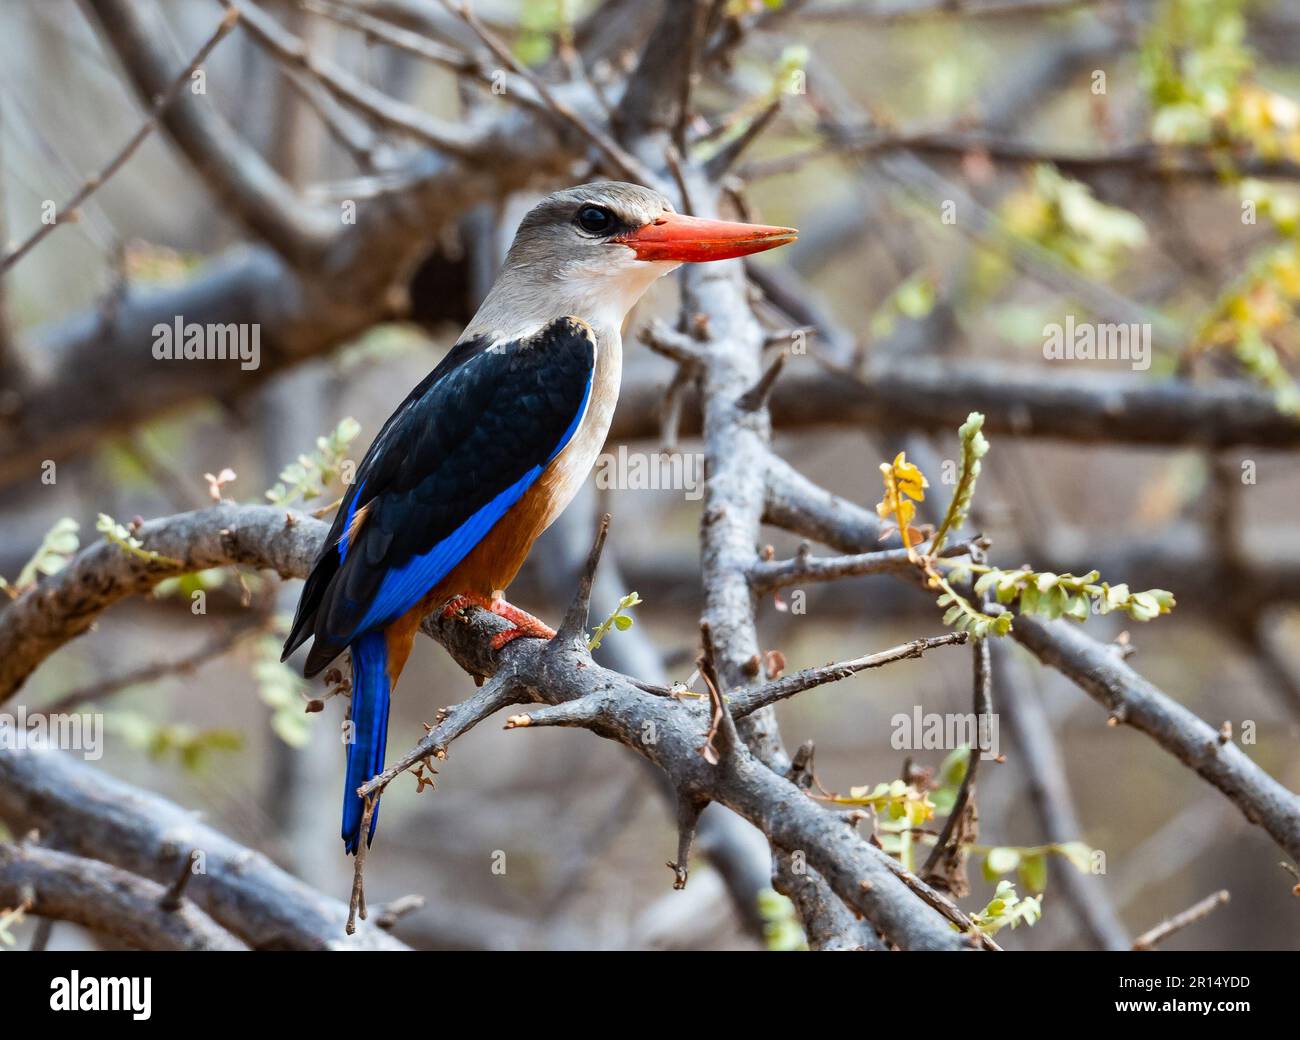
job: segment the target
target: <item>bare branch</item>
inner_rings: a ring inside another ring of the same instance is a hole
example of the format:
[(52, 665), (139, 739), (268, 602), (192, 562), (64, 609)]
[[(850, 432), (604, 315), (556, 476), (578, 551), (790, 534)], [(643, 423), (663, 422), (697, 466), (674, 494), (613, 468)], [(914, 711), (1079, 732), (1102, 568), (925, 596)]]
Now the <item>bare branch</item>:
[(881, 651), (854, 659), (818, 667), (805, 669), (756, 687), (749, 687), (730, 696), (727, 701), (733, 718), (740, 718), (760, 708), (822, 685), (844, 679), (860, 671), (878, 667), (904, 660), (919, 658), (928, 650), (940, 647), (965, 644), (969, 638), (966, 632), (954, 632), (940, 636), (918, 639)]
[[(791, 369), (774, 387), (770, 406), (773, 424), (784, 431), (854, 424), (872, 429), (946, 431), (958, 428), (972, 409), (986, 414), (985, 431), (1093, 443), (1220, 447), (1243, 445), (1284, 448), (1300, 445), (1300, 420), (1279, 409), (1270, 393), (1243, 382), (1226, 381), (1195, 383), (1172, 379), (1137, 379), (1124, 375), (1073, 374), (1067, 377), (1047, 377), (1027, 368), (982, 361), (977, 364), (909, 358), (906, 363), (880, 362), (859, 375), (805, 363)], [(653, 438), (659, 389), (652, 385), (626, 385), (610, 436), (622, 440)], [(683, 411), (685, 431), (700, 431), (698, 406)]]
[(1226, 890), (1221, 890), (1161, 923), (1144, 933), (1135, 940), (1132, 948), (1136, 951), (1150, 950), (1177, 932), (1205, 918), (1216, 909), (1228, 903), (1230, 899), (1230, 893)]
[(657, 176), (633, 156), (624, 150), (610, 135), (577, 112), (518, 61), (507, 47), (479, 20), (466, 3), (455, 4), (450, 0), (443, 0), (445, 8), (461, 17), (497, 58), (524, 80), (536, 93), (548, 109), (565, 125), (575, 131), (597, 149), (617, 174), (644, 185), (653, 186), (658, 182)]
[(167, 891), (159, 884), (94, 859), (86, 859), (27, 843), (0, 845), (0, 906), (25, 905), (31, 914), (77, 924), (137, 949), (177, 951), (211, 950), (237, 951), (249, 948), (193, 905), (181, 905), (172, 910), (163, 906)]
[(569, 641), (585, 637), (592, 589), (596, 572), (608, 532), (611, 514), (604, 513), (597, 524), (597, 529), (589, 555), (580, 576), (577, 590), (555, 638)]
[(1042, 661), (1061, 672), (1106, 708), (1116, 723), (1130, 725), (1146, 734), (1230, 799), (1250, 822), (1264, 828), (1293, 860), (1300, 862), (1300, 799), (1263, 771), (1234, 742), (1221, 740), (1218, 732), (1146, 680), (1106, 648), (1068, 622), (1018, 616), (1011, 634)]
[[(966, 768), (955, 801), (942, 829), (921, 871), (921, 875), (931, 884), (960, 896), (966, 894), (964, 867), (966, 853), (963, 844), (977, 837), (976, 784), (980, 762), (986, 750), (976, 738), (968, 751)], [(993, 690), (991, 648), (987, 639), (976, 639), (973, 644), (973, 682), (972, 715), (975, 720), (987, 719), (992, 713)], [(990, 597), (985, 596), (980, 609), (987, 610)]]
[(776, 561), (756, 561), (750, 569), (750, 581), (755, 591), (761, 594), (802, 583), (827, 582), (853, 576), (905, 573), (915, 569), (916, 565), (906, 549), (899, 548), (837, 557), (814, 557), (805, 553), (788, 560)]
[[(252, 148), (243, 142), (205, 99), (182, 91), (161, 110), (161, 123), (218, 200), (282, 255), (296, 263), (307, 263), (317, 256), (334, 235), (334, 226), (325, 215), (310, 209)], [(151, 105), (174, 85), (186, 82), (176, 75), (174, 58), (164, 42), (168, 37), (166, 24), (155, 8), (131, 0), (87, 0), (90, 7), (142, 100)]]
[(239, 12), (242, 23), (255, 39), (277, 59), (292, 67), (300, 68), (320, 81), (340, 101), (355, 108), (385, 127), (405, 134), (449, 155), (472, 159), (480, 154), (481, 137), (469, 127), (433, 117), (378, 90), (330, 62), (316, 56), (303, 41), (280, 26), (275, 20), (247, 1), (221, 0), (227, 8)]
[(705, 349), (700, 341), (688, 334), (671, 328), (666, 322), (657, 319), (645, 327), (640, 334), (641, 341), (652, 350), (683, 365), (696, 366), (702, 363), (705, 357)]
[(174, 803), (130, 785), (62, 753), (14, 749), (0, 755), (0, 816), (15, 830), (36, 829), (52, 843), (72, 854), (91, 857), (158, 883), (149, 893), (154, 906), (197, 848), (204, 856), (202, 872), (195, 872), (186, 889), (188, 899), (227, 930), (256, 949), (406, 949), (405, 945), (382, 933), (365, 929), (351, 941), (343, 935), (346, 906), (317, 892), (270, 862), (265, 856), (235, 842)]

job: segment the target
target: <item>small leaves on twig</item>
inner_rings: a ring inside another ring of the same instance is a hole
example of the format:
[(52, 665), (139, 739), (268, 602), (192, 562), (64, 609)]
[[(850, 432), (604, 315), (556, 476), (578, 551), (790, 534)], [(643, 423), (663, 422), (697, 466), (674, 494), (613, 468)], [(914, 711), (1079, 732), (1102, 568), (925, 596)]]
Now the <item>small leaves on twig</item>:
[(943, 518), (926, 550), (918, 549), (923, 534), (910, 526), (917, 501), (922, 501), (928, 482), (920, 470), (900, 453), (891, 464), (880, 464), (886, 494), (876, 509), (881, 518), (894, 517), (909, 559), (923, 572), (928, 586), (941, 592), (936, 604), (945, 610), (943, 622), (978, 639), (1010, 632), (1014, 621), (1009, 611), (978, 607), (958, 589), (973, 582), (973, 592), (981, 599), (992, 591), (1001, 607), (1016, 607), (1018, 613), (1085, 621), (1091, 613), (1125, 612), (1135, 621), (1147, 621), (1170, 612), (1176, 604), (1173, 593), (1159, 588), (1133, 593), (1126, 584), (1099, 583), (1100, 572), (1092, 571), (1083, 576), (1038, 572), (1026, 567), (1007, 572), (978, 561), (941, 556), (948, 536), (963, 526), (969, 514), (976, 485), (989, 444), (982, 431), (985, 416), (973, 411), (959, 430), (961, 462), (954, 493)]
[(1148, 621), (1172, 611), (1176, 603), (1173, 593), (1162, 589), (1133, 592), (1123, 583), (1112, 586), (1106, 582), (1098, 582), (1101, 573), (1094, 570), (1082, 576), (1028, 570), (1004, 571), (994, 568), (982, 574), (975, 583), (976, 593), (993, 591), (999, 603), (1006, 605), (1016, 604), (1020, 614), (1035, 614), (1050, 618), (1067, 617), (1077, 621), (1085, 621), (1090, 613), (1105, 614), (1121, 611), (1136, 621)]
[(346, 455), (350, 444), (360, 434), (361, 426), (355, 419), (346, 416), (331, 433), (317, 437), (315, 453), (301, 455), (280, 472), (277, 484), (264, 494), (273, 505), (287, 506), (295, 502), (308, 502), (324, 495), (331, 486), (350, 483), (351, 475)]
[(1048, 856), (1058, 854), (1082, 874), (1091, 874), (1094, 850), (1082, 841), (1071, 841), (1029, 847), (1001, 846), (982, 848), (971, 845), (971, 852), (984, 851), (983, 874), (987, 881), (994, 882), (1001, 876), (1015, 871), (1021, 884), (1032, 894), (1040, 894), (1046, 889)]
[(39, 575), (52, 575), (63, 569), (79, 548), (78, 523), (73, 519), (65, 517), (58, 520), (45, 535), (37, 550), (21, 570), (12, 586), (0, 576), (0, 589), (14, 598), (35, 583)]
[(890, 820), (905, 820), (910, 826), (920, 826), (934, 816), (935, 806), (926, 793), (899, 778), (871, 786), (851, 787), (848, 796), (829, 796), (825, 801), (838, 805), (868, 807)]
[(1005, 927), (1017, 928), (1022, 922), (1032, 927), (1042, 915), (1042, 896), (1019, 897), (1012, 882), (1004, 879), (998, 883), (994, 896), (982, 911), (969, 915), (974, 931), (989, 937)]
[(180, 566), (180, 561), (143, 548), (143, 543), (134, 535), (138, 522), (128, 527), (119, 523), (107, 514), (100, 513), (96, 525), (96, 530), (102, 534), (107, 542), (116, 545), (126, 552), (142, 560), (176, 566)]
[[(910, 559), (915, 562), (920, 559), (913, 546), (924, 540), (924, 534), (910, 526), (916, 512), (915, 502), (923, 501), (929, 482), (916, 465), (908, 462), (904, 452), (900, 452), (891, 464), (881, 463), (880, 467), (885, 489), (884, 497), (876, 507), (877, 514), (883, 519), (894, 518), (897, 530)], [(895, 529), (882, 530), (882, 539)]]
[(962, 454), (960, 469), (955, 489), (947, 510), (933, 538), (930, 548), (930, 555), (940, 555), (948, 534), (959, 529), (965, 524), (970, 508), (976, 483), (981, 470), (981, 460), (989, 449), (989, 443), (982, 433), (984, 417), (981, 413), (971, 412), (959, 430)]
[(631, 628), (634, 622), (632, 617), (624, 612), (643, 603), (636, 591), (634, 591), (621, 598), (619, 602), (611, 614), (594, 629), (587, 642), (587, 649), (593, 652), (599, 648), (604, 637), (613, 629), (620, 631), (625, 631)]

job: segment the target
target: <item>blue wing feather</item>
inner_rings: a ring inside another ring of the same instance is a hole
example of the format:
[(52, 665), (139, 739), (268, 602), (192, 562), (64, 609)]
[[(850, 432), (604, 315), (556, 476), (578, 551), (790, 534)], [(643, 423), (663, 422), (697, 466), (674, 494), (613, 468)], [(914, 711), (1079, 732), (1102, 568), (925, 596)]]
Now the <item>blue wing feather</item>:
[[(515, 505), (543, 471), (545, 465), (534, 465), (518, 480), (473, 514), (448, 537), (437, 543), (429, 552), (415, 557), (405, 564), (388, 570), (356, 630), (363, 631), (382, 626), (402, 616), (419, 602), (427, 592), (450, 573), (473, 549), (511, 507)], [(593, 378), (589, 376), (581, 404), (571, 423), (546, 459), (547, 465), (565, 448), (580, 424), (589, 403)]]
[[(383, 626), (412, 609), (426, 593), (456, 567), (533, 484), (574, 435), (588, 407), (594, 381), (595, 339), (589, 327), (573, 319), (559, 319), (527, 339), (502, 344), (484, 340), (461, 343), (407, 398), (381, 430), (357, 471), (357, 482), (336, 517), (327, 546), (307, 582), (285, 653), (315, 635), (305, 672), (314, 675), (361, 634)], [(353, 530), (353, 522), (363, 509), (366, 519)]]

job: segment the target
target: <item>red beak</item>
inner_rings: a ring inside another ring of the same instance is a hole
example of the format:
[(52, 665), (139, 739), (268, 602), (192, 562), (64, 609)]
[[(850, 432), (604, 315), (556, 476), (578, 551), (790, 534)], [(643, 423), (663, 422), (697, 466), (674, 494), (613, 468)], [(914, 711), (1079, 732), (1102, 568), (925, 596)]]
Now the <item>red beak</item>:
[(796, 229), (726, 221), (703, 219), (667, 212), (654, 222), (633, 231), (615, 237), (610, 240), (633, 248), (638, 260), (653, 261), (705, 262), (739, 257), (778, 247), (794, 241), (798, 233)]

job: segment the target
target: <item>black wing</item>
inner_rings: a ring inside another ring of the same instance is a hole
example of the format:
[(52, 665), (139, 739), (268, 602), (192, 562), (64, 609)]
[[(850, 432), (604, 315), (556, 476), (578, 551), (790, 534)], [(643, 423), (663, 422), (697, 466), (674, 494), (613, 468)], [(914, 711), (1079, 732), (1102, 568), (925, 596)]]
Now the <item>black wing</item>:
[[(411, 393), (387, 421), (364, 458), (304, 588), (284, 651), (285, 659), (312, 635), (316, 636), (304, 672), (314, 676), (362, 632), (377, 629), (406, 613), (474, 547), (568, 442), (585, 412), (593, 380), (597, 344), (589, 326), (575, 319), (562, 317), (528, 338), (494, 345), (481, 338), (458, 344)], [(354, 537), (348, 538), (349, 525), (364, 511)]]

